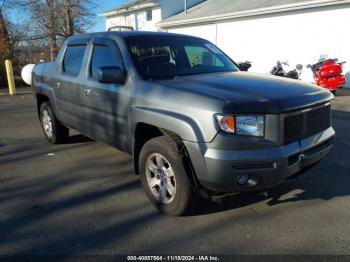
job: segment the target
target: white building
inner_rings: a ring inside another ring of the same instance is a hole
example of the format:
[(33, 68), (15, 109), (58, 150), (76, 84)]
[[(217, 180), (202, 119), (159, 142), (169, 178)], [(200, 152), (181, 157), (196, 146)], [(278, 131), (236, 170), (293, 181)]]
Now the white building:
[(349, 87), (350, 81), (350, 34), (348, 28), (350, 24), (350, 1), (338, 0), (270, 0), (266, 1), (228, 0), (207, 0), (183, 12), (165, 19), (158, 23), (161, 30), (170, 32), (181, 33), (201, 37), (209, 40), (217, 45), (225, 52), (236, 61), (245, 60), (253, 61), (252, 71), (268, 73), (277, 60), (289, 60), (291, 65), (299, 63), (304, 65), (304, 71), (301, 79), (311, 82), (313, 81), (311, 70), (306, 68), (307, 64), (315, 63), (321, 55), (327, 55), (331, 58), (338, 58), (349, 62), (344, 67)]
[(141, 31), (158, 31), (157, 23), (161, 21), (166, 18), (184, 11), (185, 5), (189, 8), (203, 1), (203, 0), (134, 0), (129, 3), (125, 4), (114, 9), (99, 15), (106, 18), (106, 30), (113, 28), (123, 28), (136, 30)]

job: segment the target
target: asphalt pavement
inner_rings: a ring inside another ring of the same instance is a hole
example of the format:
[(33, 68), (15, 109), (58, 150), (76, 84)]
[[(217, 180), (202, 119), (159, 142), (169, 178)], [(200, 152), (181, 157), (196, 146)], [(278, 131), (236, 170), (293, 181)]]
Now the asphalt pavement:
[(350, 90), (342, 90), (333, 102), (333, 121), (337, 134), (337, 142), (330, 156), (305, 176), (270, 190), (267, 195), (252, 193), (229, 197), (218, 203), (203, 202), (190, 216), (176, 218), (160, 215), (148, 200), (137, 177), (133, 175), (131, 157), (121, 152), (73, 132), (67, 144), (55, 146), (46, 142), (40, 127), (33, 98), (29, 91), (15, 96), (0, 95), (0, 255), (49, 255), (100, 255), (169, 254), (173, 255), (234, 254), (294, 254), (333, 255), (350, 254)]

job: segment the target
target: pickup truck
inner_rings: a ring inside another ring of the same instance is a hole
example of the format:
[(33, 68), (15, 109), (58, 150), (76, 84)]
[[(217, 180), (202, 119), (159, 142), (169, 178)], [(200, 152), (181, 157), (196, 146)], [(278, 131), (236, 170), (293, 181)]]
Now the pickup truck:
[(146, 194), (159, 210), (165, 214), (176, 216), (184, 214), (196, 205), (198, 199), (205, 198), (210, 199), (233, 193), (266, 190), (303, 173), (328, 155), (334, 143), (335, 132), (331, 124), (331, 101), (334, 97), (331, 93), (317, 86), (299, 81), (241, 71), (238, 65), (213, 44), (204, 39), (183, 35), (146, 32), (104, 32), (71, 37), (65, 42), (55, 61), (36, 65), (32, 74), (32, 84), (39, 117), (46, 138), (53, 144), (61, 143), (67, 138), (71, 129), (130, 154), (133, 160), (135, 174), (139, 175)]

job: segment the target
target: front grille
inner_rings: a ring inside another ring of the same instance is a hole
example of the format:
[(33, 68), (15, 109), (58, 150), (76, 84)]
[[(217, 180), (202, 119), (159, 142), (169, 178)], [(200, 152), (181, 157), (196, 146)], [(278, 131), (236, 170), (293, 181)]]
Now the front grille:
[(302, 139), (306, 138), (329, 128), (331, 123), (331, 118), (330, 120), (331, 114), (331, 109), (329, 104), (325, 106), (321, 107), (308, 111), (302, 112), (299, 114), (294, 114), (290, 116), (286, 116), (284, 119), (284, 144), (288, 144), (296, 141)]

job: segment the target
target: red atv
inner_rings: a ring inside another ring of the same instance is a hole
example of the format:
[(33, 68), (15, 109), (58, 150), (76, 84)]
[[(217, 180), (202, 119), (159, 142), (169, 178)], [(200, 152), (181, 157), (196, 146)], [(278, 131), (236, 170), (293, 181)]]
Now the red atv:
[(309, 65), (306, 67), (311, 68), (314, 78), (316, 84), (327, 89), (335, 94), (337, 89), (341, 88), (345, 85), (346, 81), (345, 77), (343, 74), (343, 65), (347, 62), (338, 62), (338, 59), (327, 59), (317, 63), (313, 65)]

